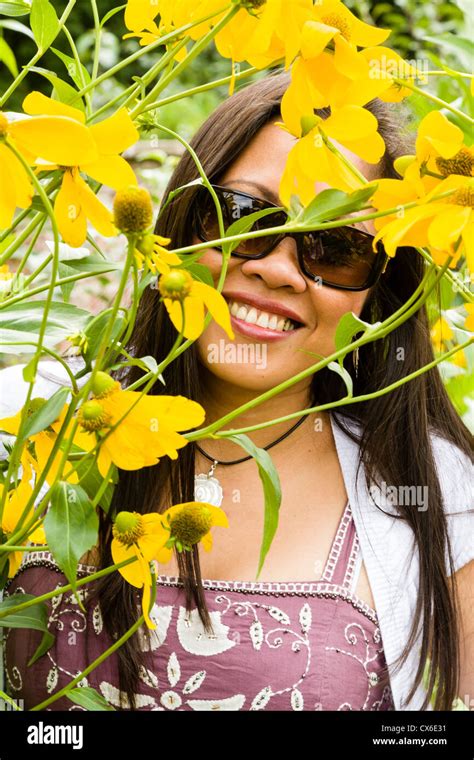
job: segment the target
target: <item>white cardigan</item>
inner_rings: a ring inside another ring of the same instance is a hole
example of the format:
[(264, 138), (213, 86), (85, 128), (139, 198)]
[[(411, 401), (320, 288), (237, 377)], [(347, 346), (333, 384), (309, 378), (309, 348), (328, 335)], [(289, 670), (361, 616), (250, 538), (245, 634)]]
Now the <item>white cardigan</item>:
[[(411, 528), (403, 521), (392, 516), (397, 511), (388, 500), (383, 505), (383, 511), (376, 506), (366, 485), (363, 464), (356, 479), (360, 447), (338, 427), (331, 415), (331, 421), (339, 460), (359, 539), (362, 554), (373, 595), (381, 632), (385, 656), (389, 670), (391, 687), (396, 710), (419, 710), (426, 694), (421, 684), (411, 701), (406, 702), (418, 664), (419, 654), (418, 641), (404, 665), (395, 673), (394, 664), (403, 651), (409, 635), (419, 590), (419, 569), (418, 552), (414, 550), (414, 538)], [(433, 447), (447, 514), (455, 571), (474, 559), (474, 520), (473, 501), (474, 469), (469, 459), (455, 447), (436, 435), (432, 435)], [(0, 418), (14, 414), (22, 407), (28, 386), (22, 379), (23, 365), (0, 370)], [(65, 369), (51, 362), (42, 362), (35, 386), (35, 396), (49, 397), (58, 387), (58, 383), (69, 384)], [(351, 423), (351, 429), (357, 433), (359, 428)], [(59, 379), (55, 383), (53, 375)], [(429, 518), (429, 505), (426, 514)]]

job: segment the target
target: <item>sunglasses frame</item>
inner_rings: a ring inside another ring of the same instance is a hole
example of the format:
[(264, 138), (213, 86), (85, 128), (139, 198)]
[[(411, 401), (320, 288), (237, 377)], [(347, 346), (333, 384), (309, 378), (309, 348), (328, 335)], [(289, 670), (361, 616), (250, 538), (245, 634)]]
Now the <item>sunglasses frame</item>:
[[(357, 286), (336, 284), (310, 272), (305, 265), (304, 260), (303, 238), (307, 232), (289, 232), (274, 235), (274, 243), (259, 254), (243, 254), (232, 251), (231, 256), (244, 259), (261, 259), (268, 255), (283, 240), (287, 237), (293, 238), (296, 243), (299, 267), (304, 275), (313, 281), (338, 290), (359, 291), (365, 290), (374, 285), (385, 271), (390, 258), (385, 252), (383, 245), (379, 240), (377, 246), (378, 250), (374, 255), (374, 263), (366, 280), (363, 284)], [(203, 242), (211, 242), (203, 237), (202, 226), (202, 221), (199, 214), (199, 199), (205, 192), (209, 200), (209, 193), (205, 187), (200, 187), (193, 200), (192, 207), (192, 221), (194, 234)], [(274, 208), (279, 209), (287, 216), (283, 208), (267, 200), (240, 190), (212, 184), (213, 188), (217, 194), (226, 193), (243, 196), (252, 200), (264, 204), (262, 208)], [(372, 235), (361, 230), (356, 230), (359, 235), (373, 239)], [(216, 246), (211, 247), (222, 252), (222, 247)], [(226, 199), (219, 198), (225, 203)], [(345, 225), (351, 229), (355, 228)]]

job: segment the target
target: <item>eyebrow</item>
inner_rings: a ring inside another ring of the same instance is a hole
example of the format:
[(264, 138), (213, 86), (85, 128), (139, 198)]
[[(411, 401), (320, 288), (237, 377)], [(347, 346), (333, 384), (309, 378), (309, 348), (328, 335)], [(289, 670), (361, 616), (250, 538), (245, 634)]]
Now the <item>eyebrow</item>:
[(279, 206), (282, 205), (277, 195), (267, 187), (260, 183), (254, 181), (248, 180), (241, 178), (234, 178), (226, 180), (225, 185), (238, 183), (252, 187), (258, 190), (261, 195), (266, 199), (269, 200)]

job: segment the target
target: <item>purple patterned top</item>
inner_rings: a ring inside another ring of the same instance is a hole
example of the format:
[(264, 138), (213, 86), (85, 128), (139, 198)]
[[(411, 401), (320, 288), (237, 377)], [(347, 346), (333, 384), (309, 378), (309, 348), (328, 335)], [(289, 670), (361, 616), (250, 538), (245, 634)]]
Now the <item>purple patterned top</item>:
[[(205, 632), (196, 609), (187, 614), (178, 577), (159, 575), (156, 603), (150, 615), (158, 625), (149, 642), (140, 634), (141, 645), (147, 659), (141, 670), (136, 700), (138, 710), (394, 710), (376, 612), (354, 595), (361, 557), (350, 505), (346, 504), (321, 580), (314, 582), (282, 582), (202, 581), (215, 634)], [(42, 636), (33, 630), (8, 629), (5, 644), (6, 689), (12, 697), (23, 700), (27, 710), (63, 687), (113, 642), (104, 630), (99, 604), (86, 605), (87, 615), (83, 613), (69, 591), (49, 603), (49, 629), (57, 636), (51, 649), (29, 668), (27, 664)], [(30, 552), (7, 590), (7, 595), (24, 592), (38, 595), (67, 582), (47, 551)], [(94, 687), (115, 707), (120, 706), (116, 655), (111, 656), (80, 683)], [(64, 697), (46, 709), (82, 709)], [(94, 572), (94, 567), (81, 565), (79, 576)], [(79, 592), (87, 603), (89, 585)]]

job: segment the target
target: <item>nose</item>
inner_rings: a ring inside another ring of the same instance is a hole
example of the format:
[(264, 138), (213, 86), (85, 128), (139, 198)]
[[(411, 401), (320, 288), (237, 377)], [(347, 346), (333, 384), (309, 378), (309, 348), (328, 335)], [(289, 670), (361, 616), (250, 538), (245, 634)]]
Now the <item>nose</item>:
[(281, 287), (288, 287), (297, 293), (304, 292), (307, 286), (306, 280), (299, 267), (296, 242), (292, 237), (288, 236), (281, 240), (269, 254), (259, 259), (245, 259), (241, 265), (241, 272), (248, 277), (261, 278), (270, 289), (275, 289)]

